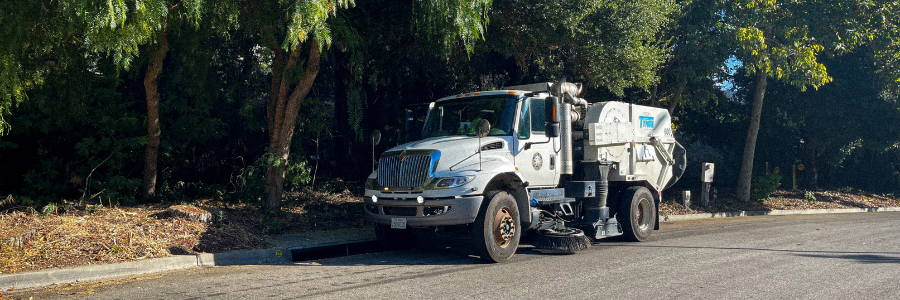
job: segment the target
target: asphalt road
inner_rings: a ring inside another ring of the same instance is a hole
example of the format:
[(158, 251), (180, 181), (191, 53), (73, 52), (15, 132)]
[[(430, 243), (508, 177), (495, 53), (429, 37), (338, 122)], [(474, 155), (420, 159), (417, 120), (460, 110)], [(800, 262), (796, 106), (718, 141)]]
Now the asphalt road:
[(40, 299), (67, 298), (118, 299), (179, 299), (212, 298), (245, 299), (272, 298), (354, 299), (399, 298), (434, 299), (455, 298), (508, 299), (643, 299), (900, 299), (900, 212), (730, 218), (666, 223), (649, 242), (637, 243), (607, 241), (595, 244), (591, 249), (574, 255), (545, 254), (527, 246), (521, 248), (509, 263), (485, 264), (476, 258), (452, 252), (406, 251), (374, 253), (285, 265), (219, 267), (169, 272), (141, 279), (99, 284), (91, 284), (6, 296)]

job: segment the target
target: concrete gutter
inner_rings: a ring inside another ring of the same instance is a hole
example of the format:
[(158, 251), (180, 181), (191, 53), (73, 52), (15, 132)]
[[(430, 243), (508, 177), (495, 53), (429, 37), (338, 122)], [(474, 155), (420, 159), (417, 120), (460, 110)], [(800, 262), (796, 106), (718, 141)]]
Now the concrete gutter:
[(838, 213), (852, 213), (875, 212), (895, 212), (900, 211), (900, 207), (887, 207), (883, 208), (858, 208), (836, 209), (816, 209), (794, 210), (751, 211), (726, 212), (706, 213), (683, 215), (660, 216), (661, 222), (667, 222), (692, 220), (718, 218), (752, 216), (766, 216), (789, 215), (821, 214)]
[(197, 267), (233, 265), (292, 263), (291, 251), (282, 249), (261, 249), (253, 250), (234, 251), (222, 253), (207, 253), (192, 255), (181, 255), (169, 257), (111, 264), (95, 265), (58, 269), (41, 270), (15, 274), (0, 274), (0, 291), (5, 291), (11, 288), (20, 289), (101, 279)]

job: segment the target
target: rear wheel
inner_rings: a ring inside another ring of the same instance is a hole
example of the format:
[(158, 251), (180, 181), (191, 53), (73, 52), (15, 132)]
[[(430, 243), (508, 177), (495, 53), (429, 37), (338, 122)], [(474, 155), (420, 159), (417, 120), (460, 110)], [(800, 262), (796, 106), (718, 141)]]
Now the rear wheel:
[(624, 232), (624, 237), (629, 240), (638, 242), (647, 240), (651, 235), (657, 216), (655, 202), (651, 193), (646, 187), (629, 187), (622, 195), (621, 201), (618, 208), (619, 221)]
[(381, 246), (386, 250), (400, 250), (413, 248), (416, 244), (416, 237), (414, 233), (411, 229), (391, 229), (389, 225), (374, 224), (374, 230), (377, 238)]
[(520, 220), (516, 200), (506, 192), (497, 192), (488, 195), (473, 226), (474, 230), (474, 244), (476, 252), (484, 260), (488, 262), (504, 262), (509, 260), (515, 252), (519, 243), (521, 235)]

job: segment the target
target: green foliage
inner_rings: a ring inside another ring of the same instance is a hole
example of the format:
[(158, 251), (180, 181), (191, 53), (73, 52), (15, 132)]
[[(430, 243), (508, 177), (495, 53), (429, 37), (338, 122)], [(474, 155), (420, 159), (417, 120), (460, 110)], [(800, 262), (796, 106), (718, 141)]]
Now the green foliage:
[[(116, 65), (129, 68), (134, 58), (140, 55), (140, 46), (156, 43), (161, 33), (169, 29), (172, 21), (182, 19), (195, 27), (199, 26), (203, 10), (215, 7), (216, 2), (223, 6), (228, 6), (231, 1), (221, 1), (185, 0), (181, 1), (161, 0), (142, 0), (101, 2), (85, 0), (68, 0), (61, 3), (60, 7), (61, 13), (74, 22), (84, 25), (83, 32), (83, 43), (87, 50), (96, 53), (111, 54)], [(219, 12), (232, 10), (214, 10)]]
[(413, 11), (416, 18), (415, 26), (423, 37), (440, 45), (444, 57), (449, 57), (456, 42), (460, 41), (467, 53), (473, 53), (476, 41), (483, 38), (485, 34), (485, 28), (489, 20), (489, 14), (493, 0), (472, 0), (468, 1), (448, 0), (419, 0), (414, 2)]
[(352, 0), (314, 0), (310, 1), (302, 0), (296, 0), (292, 1), (284, 1), (290, 6), (289, 13), (289, 17), (286, 30), (286, 36), (281, 47), (287, 49), (294, 49), (312, 35), (324, 48), (331, 44), (331, 33), (330, 29), (327, 25), (327, 20), (334, 15), (337, 9), (347, 7), (354, 4)]
[(671, 108), (688, 105), (698, 108), (717, 104), (720, 100), (717, 94), (722, 92), (720, 86), (729, 77), (728, 68), (723, 66), (733, 54), (732, 43), (726, 38), (727, 32), (720, 14), (728, 4), (724, 1), (716, 0), (677, 1), (681, 6), (681, 10), (673, 14), (674, 23), (664, 28), (662, 41), (666, 42), (670, 55), (659, 71), (660, 81), (650, 96), (651, 106), (654, 100), (667, 104)]
[(312, 180), (311, 169), (307, 164), (306, 159), (299, 155), (293, 155), (286, 166), (285, 177), (285, 184), (290, 188), (295, 190), (303, 185), (309, 184)]
[(671, 16), (680, 7), (672, 0), (608, 1), (565, 1), (509, 0), (496, 2), (493, 26), (489, 28), (486, 39), (489, 49), (516, 59), (516, 65), (523, 71), (539, 75), (540, 79), (529, 78), (528, 82), (556, 80), (567, 75), (573, 75), (579, 80), (596, 87), (605, 87), (618, 96), (623, 96), (626, 88), (635, 87), (645, 89), (657, 82), (656, 72), (668, 56), (666, 43), (660, 40), (660, 31), (672, 21)]
[(56, 204), (52, 203), (50, 203), (46, 205), (41, 209), (42, 213), (42, 214), (47, 215), (51, 213), (56, 213), (58, 212), (58, 208)]
[(810, 24), (805, 23), (801, 11), (823, 8), (806, 2), (791, 2), (779, 3), (769, 0), (742, 0), (733, 2), (727, 14), (727, 25), (733, 35), (737, 48), (737, 56), (748, 69), (750, 73), (763, 72), (769, 76), (798, 87), (804, 91), (809, 86), (817, 88), (832, 80), (825, 68), (817, 59), (818, 54), (824, 50), (822, 41), (811, 34)]
[(16, 106), (29, 98), (27, 92), (32, 89), (42, 86), (50, 73), (66, 69), (69, 58), (81, 55), (66, 45), (69, 39), (77, 30), (77, 26), (58, 12), (60, 4), (52, 1), (3, 1), (0, 5), (0, 52), (0, 136), (10, 133), (10, 121), (6, 118)]
[(815, 192), (809, 191), (808, 190), (805, 194), (805, 199), (809, 202), (813, 202), (817, 201), (817, 199), (814, 193)]
[[(239, 201), (247, 203), (259, 204), (263, 203), (263, 198), (265, 194), (266, 178), (266, 174), (268, 166), (278, 167), (283, 165), (284, 161), (266, 152), (253, 163), (232, 179), (232, 184), (235, 188), (235, 196)], [(303, 185), (308, 184), (312, 179), (310, 170), (303, 155), (292, 154), (288, 162), (285, 167), (285, 185), (292, 189), (296, 189)]]
[(773, 172), (768, 174), (759, 176), (754, 179), (752, 186), (751, 194), (751, 198), (758, 201), (764, 200), (769, 198), (772, 193), (774, 193), (781, 184), (782, 176), (776, 173), (777, 172)]
[(28, 196), (35, 199), (36, 201), (34, 206), (39, 208), (46, 204), (59, 199), (63, 196), (66, 190), (64, 174), (60, 172), (58, 167), (61, 163), (63, 159), (56, 157), (52, 157), (47, 159), (41, 160), (40, 167), (29, 171), (24, 176), (25, 187), (23, 190)]

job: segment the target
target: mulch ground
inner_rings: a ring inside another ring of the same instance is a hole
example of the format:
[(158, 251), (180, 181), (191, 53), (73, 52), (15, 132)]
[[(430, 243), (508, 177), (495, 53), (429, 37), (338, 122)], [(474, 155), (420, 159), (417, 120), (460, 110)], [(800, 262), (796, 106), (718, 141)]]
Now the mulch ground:
[[(280, 214), (274, 216), (264, 215), (255, 207), (247, 205), (228, 205), (199, 201), (191, 205), (155, 205), (107, 208), (96, 206), (79, 207), (71, 204), (54, 212), (40, 213), (31, 208), (15, 207), (0, 213), (0, 274), (5, 274), (45, 269), (122, 262), (184, 254), (224, 252), (234, 250), (267, 248), (265, 238), (274, 234), (309, 232), (334, 229), (365, 227), (361, 197), (347, 193), (325, 193), (306, 190), (294, 193), (286, 202)], [(192, 212), (192, 216), (172, 212), (171, 208)], [(198, 218), (195, 214), (209, 212), (210, 218)]]
[[(109, 207), (63, 205), (54, 212), (42, 213), (30, 208), (15, 207), (0, 211), (0, 273), (5, 274), (45, 269), (120, 262), (202, 252), (213, 253), (244, 249), (256, 249), (268, 247), (264, 239), (271, 234), (297, 233), (346, 228), (361, 228), (366, 226), (363, 216), (361, 190), (354, 192), (342, 188), (343, 192), (320, 192), (309, 190), (292, 193), (279, 215), (265, 216), (255, 207), (248, 205), (230, 205), (202, 200), (179, 208), (183, 211), (198, 213), (209, 212), (212, 218), (198, 218), (170, 212), (171, 205), (154, 205), (135, 207)], [(806, 191), (779, 191), (766, 200), (740, 204), (730, 194), (715, 200), (706, 208), (694, 204), (689, 209), (672, 201), (663, 202), (660, 208), (661, 215), (691, 214), (705, 212), (830, 208), (875, 207), (900, 207), (900, 199), (866, 193), (843, 193), (832, 191), (812, 191), (809, 198)]]

